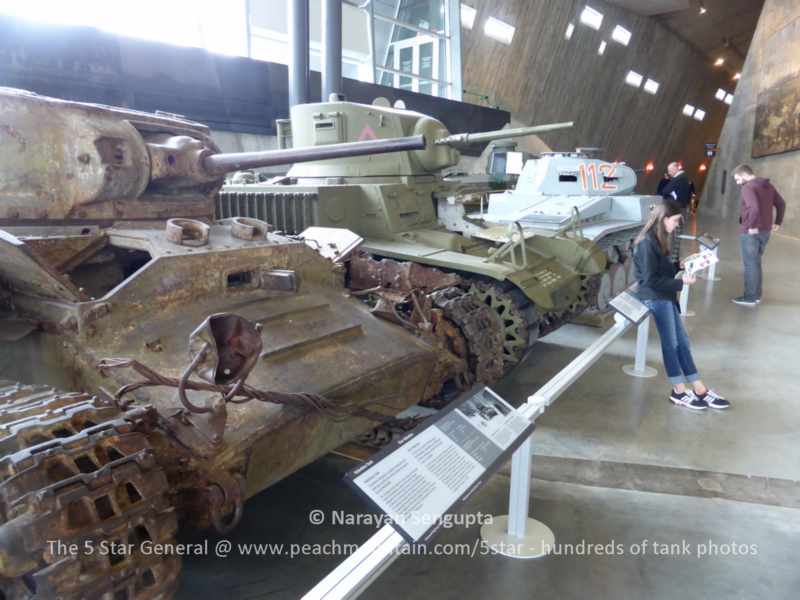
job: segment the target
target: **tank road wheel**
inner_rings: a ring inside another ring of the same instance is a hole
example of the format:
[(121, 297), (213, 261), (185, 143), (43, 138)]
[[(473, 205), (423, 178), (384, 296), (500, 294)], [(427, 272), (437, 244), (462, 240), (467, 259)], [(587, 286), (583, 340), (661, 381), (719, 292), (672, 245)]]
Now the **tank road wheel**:
[(63, 393), (48, 387), (0, 382), (0, 597), (7, 599), (100, 599), (153, 600), (170, 598), (176, 587), (180, 568), (180, 557), (155, 553), (153, 545), (173, 542), (177, 526), (175, 513), (166, 496), (169, 489), (165, 473), (158, 465), (142, 426), (150, 416), (147, 409), (139, 408), (123, 412), (86, 394)]
[(517, 290), (512, 284), (497, 284), (482, 282), (474, 282), (469, 289), (470, 293), (494, 312), (502, 323), (504, 372), (507, 372), (522, 361), (528, 349), (537, 340), (539, 331), (539, 321), (538, 314), (534, 306), (521, 291)]

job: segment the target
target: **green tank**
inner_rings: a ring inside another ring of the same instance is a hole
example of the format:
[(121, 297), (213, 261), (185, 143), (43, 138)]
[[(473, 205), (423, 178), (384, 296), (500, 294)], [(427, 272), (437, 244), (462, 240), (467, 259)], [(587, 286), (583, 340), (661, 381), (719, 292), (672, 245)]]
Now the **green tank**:
[(483, 195), (498, 188), (496, 177), (449, 175), (460, 161), (459, 147), (545, 132), (572, 126), (572, 122), (482, 133), (451, 134), (439, 120), (416, 112), (392, 107), (385, 100), (369, 105), (340, 101), (293, 106), (290, 123), (279, 123), (279, 142), (301, 148), (351, 141), (423, 134), (428, 142), (425, 149), (388, 155), (308, 162), (294, 165), (285, 177), (258, 184), (225, 186), (218, 197), (217, 212), (219, 217), (250, 216), (266, 219), (288, 233), (297, 234), (312, 226), (347, 228), (364, 238), (361, 250), (349, 263), (349, 284), (353, 290), (370, 290), (379, 311), (395, 317), (419, 312), (409, 294), (420, 293), (458, 323), (468, 343), (472, 377), (486, 383), (492, 382), (520, 362), (534, 341), (591, 305), (608, 260), (601, 248), (574, 232), (552, 235), (529, 235), (517, 224), (479, 223), (480, 236), (450, 230), (447, 225), (448, 211), (462, 208), (465, 197)]

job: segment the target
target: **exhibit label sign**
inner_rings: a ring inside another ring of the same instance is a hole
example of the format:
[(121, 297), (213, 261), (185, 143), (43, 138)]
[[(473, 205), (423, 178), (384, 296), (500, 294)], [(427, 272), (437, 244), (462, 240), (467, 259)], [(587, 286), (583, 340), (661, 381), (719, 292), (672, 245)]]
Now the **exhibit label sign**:
[(474, 494), (532, 432), (534, 425), (488, 387), (481, 387), (470, 391), (429, 422), (424, 423), (372, 457), (366, 462), (347, 474), (346, 481), (389, 517), (394, 528), (410, 543), (428, 543), (443, 525), (445, 517)]
[(642, 302), (631, 293), (631, 289), (624, 291), (610, 301), (609, 304), (620, 314), (627, 319), (638, 325), (647, 317), (649, 310)]

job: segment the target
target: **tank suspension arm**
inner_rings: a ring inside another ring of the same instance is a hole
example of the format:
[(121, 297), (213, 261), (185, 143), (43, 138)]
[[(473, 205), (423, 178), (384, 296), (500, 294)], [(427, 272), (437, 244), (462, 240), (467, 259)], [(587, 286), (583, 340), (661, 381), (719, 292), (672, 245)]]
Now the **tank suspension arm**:
[(218, 176), (232, 171), (278, 165), (376, 154), (425, 149), (426, 141), (423, 135), (407, 137), (371, 140), (291, 149), (268, 150), (266, 151), (207, 155), (203, 160), (203, 166), (209, 174)]
[(497, 140), (520, 137), (552, 131), (570, 128), (574, 126), (574, 122), (563, 122), (536, 126), (499, 130), (490, 132), (472, 133), (465, 133), (455, 134), (435, 140), (435, 145), (441, 145), (464, 146), (474, 144), (491, 142)]

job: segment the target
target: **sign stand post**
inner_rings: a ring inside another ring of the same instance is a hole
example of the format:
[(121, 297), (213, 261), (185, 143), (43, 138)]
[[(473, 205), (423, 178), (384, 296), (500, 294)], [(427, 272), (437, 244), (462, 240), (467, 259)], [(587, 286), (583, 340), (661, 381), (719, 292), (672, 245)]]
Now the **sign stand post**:
[(679, 301), (681, 317), (685, 318), (697, 316), (695, 312), (688, 309), (689, 288), (692, 287), (688, 285), (684, 285), (680, 294)]
[(637, 326), (637, 332), (635, 360), (634, 365), (626, 365), (622, 367), (623, 372), (630, 376), (642, 378), (650, 378), (655, 377), (658, 373), (657, 369), (651, 367), (646, 364), (646, 358), (649, 336), (650, 317), (649, 316)]
[(532, 442), (530, 437), (512, 454), (511, 469), (511, 478), (509, 494), (509, 515), (495, 517), (481, 528), (481, 537), (496, 553), (515, 558), (538, 558), (551, 552), (555, 543), (555, 536), (551, 529), (543, 523), (528, 516), (530, 508), (530, 489), (532, 474)]

